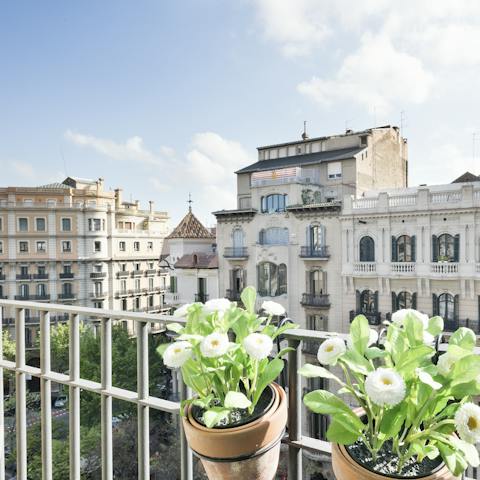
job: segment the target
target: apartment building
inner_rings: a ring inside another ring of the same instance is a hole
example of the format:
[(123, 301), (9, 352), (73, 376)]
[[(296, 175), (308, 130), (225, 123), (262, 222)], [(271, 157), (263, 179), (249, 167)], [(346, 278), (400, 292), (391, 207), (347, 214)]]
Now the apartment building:
[(374, 188), (403, 188), (407, 186), (407, 144), (396, 127), (386, 126), (357, 132), (349, 131), (343, 134), (308, 139), (305, 133), (300, 141), (266, 146), (258, 148), (258, 161), (236, 172), (238, 209), (213, 212), (217, 219), (217, 237), (219, 257), (219, 282), (220, 294), (237, 301), (241, 290), (247, 285), (257, 286), (259, 302), (271, 298), (285, 306), (289, 316), (306, 328), (339, 331), (343, 328), (342, 319), (344, 296), (342, 278), (342, 250), (340, 217), (343, 196), (360, 196)]
[[(0, 296), (4, 298), (72, 304), (101, 308), (156, 312), (165, 312), (164, 296), (167, 285), (167, 272), (159, 267), (158, 261), (168, 229), (168, 213), (155, 211), (153, 201), (147, 210), (140, 209), (139, 202), (123, 202), (121, 190), (105, 190), (103, 179), (91, 180), (69, 177), (62, 182), (36, 187), (9, 187), (0, 189)], [(34, 345), (38, 319), (27, 312), (27, 344)], [(8, 324), (12, 316), (7, 310), (4, 315)], [(52, 319), (62, 321), (64, 317)]]
[(190, 205), (187, 213), (177, 226), (166, 238), (164, 252), (160, 263), (162, 267), (170, 269), (170, 284), (166, 299), (167, 304), (174, 308), (187, 303), (198, 302), (204, 302), (219, 296), (218, 283), (218, 258), (216, 250), (216, 243), (215, 234), (204, 226), (193, 213)]
[(365, 314), (372, 324), (378, 325), (395, 311), (402, 308), (415, 308), (431, 315), (439, 315), (444, 318), (447, 329), (452, 331), (461, 326), (467, 326), (479, 333), (480, 305), (480, 178), (466, 173), (452, 184), (372, 192), (360, 198), (345, 198), (341, 219), (343, 260), (342, 267), (344, 306), (341, 318), (343, 331), (347, 328), (349, 319), (359, 312)]

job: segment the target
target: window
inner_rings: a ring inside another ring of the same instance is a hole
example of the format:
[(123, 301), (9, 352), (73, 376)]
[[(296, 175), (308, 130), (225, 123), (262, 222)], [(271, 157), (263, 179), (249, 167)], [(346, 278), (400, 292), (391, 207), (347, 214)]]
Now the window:
[(122, 306), (122, 310), (125, 311), (126, 311), (128, 307), (127, 303), (127, 299), (122, 299), (122, 303), (121, 301)]
[(18, 230), (24, 232), (28, 231), (28, 218), (19, 218), (18, 221)]
[(101, 250), (101, 242), (99, 241), (95, 241), (94, 244), (94, 252), (100, 252)]
[(102, 309), (103, 307), (103, 302), (99, 301), (101, 302), (94, 302), (94, 308)]
[(308, 272), (308, 292), (313, 295), (318, 296), (324, 294), (324, 272), (319, 269)]
[(122, 263), (120, 266), (122, 272), (125, 272), (126, 271), (127, 265), (126, 263)]
[(177, 279), (175, 276), (171, 276), (170, 279), (170, 292), (173, 293), (178, 293), (177, 290)]
[(360, 262), (375, 262), (375, 246), (374, 241), (370, 236), (365, 236), (360, 239)]
[(134, 251), (139, 251), (140, 249), (140, 242), (136, 241), (134, 243)]
[(243, 290), (245, 286), (246, 280), (246, 271), (242, 268), (238, 267), (230, 271), (230, 286), (233, 294), (240, 294)]
[(71, 274), (71, 265), (64, 265), (63, 268), (63, 273), (66, 274)]
[(438, 295), (433, 294), (433, 314), (441, 316), (444, 320), (445, 324), (445, 330), (450, 331), (455, 330), (458, 326), (459, 295), (454, 296), (448, 293), (443, 293), (437, 296)]
[(262, 213), (274, 213), (285, 212), (286, 207), (288, 199), (288, 195), (284, 194), (285, 195), (279, 194), (270, 194), (272, 195), (265, 196), (261, 198), (261, 209)]
[(127, 289), (127, 284), (126, 280), (121, 280), (120, 285), (121, 291), (122, 293), (126, 293)]
[(90, 218), (89, 220), (88, 218), (89, 231), (101, 231), (105, 229), (105, 220), (96, 218)]
[(264, 229), (260, 230), (259, 237), (259, 243), (262, 245), (288, 245), (289, 241), (289, 235), (288, 228), (271, 227), (271, 228)]
[(416, 237), (414, 236), (403, 235), (396, 238), (392, 236), (392, 262), (416, 262)]
[(411, 293), (406, 291), (402, 291), (397, 294), (394, 292), (392, 292), (392, 312), (403, 309), (416, 309), (416, 301), (417, 293)]
[(67, 232), (71, 231), (71, 218), (62, 218), (61, 221), (61, 230), (65, 232)]
[(127, 251), (126, 250), (126, 242), (124, 241), (120, 241), (119, 244), (119, 250), (123, 252)]
[(329, 162), (327, 165), (328, 179), (334, 179), (341, 178), (342, 176), (342, 166), (341, 162)]
[(140, 279), (136, 279), (135, 282), (135, 288), (137, 291), (140, 290)]
[(0, 241), (0, 254), (4, 253), (3, 252), (3, 243), (4, 242)]
[(140, 271), (141, 265), (141, 263), (135, 263), (135, 269), (136, 271)]
[(25, 277), (29, 275), (28, 266), (21, 266), (20, 269), (20, 275), (23, 277)]
[(141, 300), (140, 297), (135, 297), (135, 309), (140, 309)]
[(37, 241), (36, 244), (36, 251), (40, 253), (45, 253), (47, 248), (46, 246), (46, 242), (44, 241)]
[(72, 284), (70, 283), (64, 283), (62, 286), (62, 294), (66, 297), (72, 296)]
[(151, 292), (154, 288), (154, 280), (153, 278), (149, 278), (149, 289)]
[(62, 241), (62, 252), (66, 253), (71, 252), (71, 242), (69, 241)]
[(44, 298), (47, 296), (46, 285), (41, 283), (37, 285), (37, 295), (40, 297)]
[(3, 229), (3, 219), (4, 218), (0, 217), (0, 231), (4, 230)]
[(365, 290), (361, 292), (361, 293), (357, 291), (357, 312), (363, 314), (367, 315), (372, 314), (376, 314), (377, 312), (378, 297), (378, 293), (370, 290)]
[(149, 296), (149, 301), (148, 299), (149, 305), (149, 307), (153, 307), (154, 305), (154, 298), (153, 296)]
[(35, 221), (35, 225), (36, 231), (45, 231), (46, 229), (46, 222), (45, 218), (36, 218)]
[(434, 235), (432, 237), (432, 262), (440, 262), (444, 261), (449, 262), (459, 262), (459, 255), (460, 235), (443, 234), (438, 237)]
[(29, 285), (27, 284), (23, 284), (21, 285), (20, 286), (19, 293), (21, 297), (26, 298), (30, 297), (29, 296)]
[(40, 265), (37, 267), (38, 275), (41, 276), (45, 276), (46, 274), (46, 267), (44, 265)]
[(147, 243), (147, 250), (152, 251), (153, 251), (153, 243), (154, 242), (150, 241), (148, 242)]
[(29, 245), (27, 241), (20, 241), (19, 244), (19, 251), (22, 253), (27, 253), (29, 250)]
[(95, 282), (94, 285), (95, 295), (98, 296), (102, 295), (103, 293), (103, 283), (101, 282)]
[(307, 234), (307, 238), (308, 244), (314, 251), (321, 250), (325, 245), (325, 227), (322, 225), (312, 225), (308, 227)]
[(257, 273), (258, 291), (261, 296), (276, 296), (287, 293), (287, 268), (285, 264), (276, 265), (276, 264), (269, 262), (262, 262), (257, 267)]

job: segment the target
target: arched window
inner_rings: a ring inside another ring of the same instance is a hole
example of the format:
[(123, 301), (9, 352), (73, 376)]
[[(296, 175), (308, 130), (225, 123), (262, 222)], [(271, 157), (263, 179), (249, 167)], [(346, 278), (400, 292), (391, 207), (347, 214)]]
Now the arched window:
[(438, 236), (432, 235), (432, 261), (436, 262), (440, 261), (455, 262), (459, 262), (459, 243), (460, 237), (458, 234), (454, 236), (447, 234), (443, 234)]
[(260, 296), (278, 296), (287, 292), (287, 268), (285, 264), (277, 265), (271, 262), (263, 262), (257, 265), (257, 273), (258, 291)]
[(444, 293), (438, 296), (438, 315), (442, 317), (444, 320), (451, 321), (455, 320), (455, 299), (450, 293)]
[(411, 293), (406, 291), (402, 291), (397, 294), (394, 292), (392, 292), (392, 311), (394, 312), (398, 310), (411, 308), (416, 309), (416, 293)]
[(360, 239), (360, 262), (375, 262), (375, 244), (373, 239), (369, 236), (365, 236)]
[(373, 291), (369, 290), (363, 290), (360, 295), (360, 312), (363, 314), (371, 314), (376, 313), (377, 308), (376, 305), (376, 295)]
[(288, 196), (285, 194), (270, 194), (261, 198), (261, 209), (262, 213), (272, 213), (285, 212), (286, 206), (287, 206)]
[(269, 228), (260, 230), (259, 235), (259, 243), (262, 245), (288, 245), (289, 241), (289, 235), (288, 228), (273, 227)]
[(416, 237), (414, 236), (403, 235), (396, 238), (392, 236), (392, 262), (416, 262)]

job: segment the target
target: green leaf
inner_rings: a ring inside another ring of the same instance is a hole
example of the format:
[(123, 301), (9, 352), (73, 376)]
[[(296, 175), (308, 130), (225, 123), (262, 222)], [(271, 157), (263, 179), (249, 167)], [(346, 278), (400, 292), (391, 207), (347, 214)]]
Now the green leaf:
[(403, 404), (399, 404), (394, 407), (386, 411), (381, 420), (380, 429), (381, 433), (385, 434), (386, 439), (392, 438), (398, 435), (405, 421), (405, 408)]
[(331, 392), (324, 390), (316, 390), (305, 394), (303, 401), (306, 406), (315, 413), (318, 413), (326, 415), (330, 415), (346, 413), (352, 413), (350, 407), (343, 401)]
[(174, 332), (179, 333), (184, 327), (184, 326), (178, 323), (168, 323), (166, 326), (167, 330), (170, 330)]
[(363, 430), (358, 428), (358, 424), (354, 424), (349, 416), (345, 414), (341, 414), (332, 418), (332, 420), (326, 433), (328, 441), (344, 445), (348, 445), (353, 443), (358, 440)]
[(257, 386), (254, 395), (253, 399), (253, 403), (255, 406), (264, 389), (277, 378), (283, 369), (284, 365), (284, 361), (280, 358), (276, 358), (269, 362), (260, 376), (258, 380)]
[(365, 352), (365, 356), (370, 360), (377, 358), (383, 358), (389, 355), (390, 354), (386, 351), (377, 347), (368, 347)]
[(207, 428), (212, 428), (220, 423), (224, 419), (228, 417), (230, 410), (223, 407), (213, 407), (205, 412), (204, 411), (203, 417), (203, 421)]
[(254, 314), (255, 312), (256, 291), (254, 287), (252, 286), (248, 286), (242, 291), (241, 296), (241, 300), (246, 309), (250, 314)]
[(206, 397), (197, 398), (192, 401), (192, 404), (198, 406), (203, 409), (207, 409), (211, 406), (210, 405), (214, 398), (213, 394), (211, 394)]
[(352, 343), (353, 347), (359, 354), (364, 355), (364, 354), (369, 342), (370, 333), (370, 329), (369, 324), (367, 318), (363, 315), (357, 315), (352, 322), (350, 328), (350, 336)]
[(471, 329), (465, 327), (461, 327), (455, 331), (450, 338), (449, 345), (456, 345), (468, 351), (472, 351), (476, 344), (476, 337), (474, 333)]
[(319, 377), (324, 378), (331, 379), (335, 381), (341, 385), (345, 384), (336, 376), (328, 370), (320, 366), (311, 364), (306, 364), (298, 370), (298, 374), (299, 374), (307, 378), (317, 378)]
[(468, 465), (462, 454), (458, 453), (449, 446), (441, 442), (437, 442), (437, 446), (444, 461), (451, 472), (455, 475), (461, 475), (464, 471)]
[(412, 374), (416, 368), (420, 367), (423, 363), (434, 355), (435, 351), (433, 348), (423, 344), (415, 347), (411, 348), (406, 352), (402, 355), (398, 362), (396, 363), (395, 368), (398, 372), (403, 374), (404, 376), (408, 376)]
[(440, 383), (435, 381), (429, 373), (423, 370), (420, 370), (416, 373), (418, 373), (418, 377), (421, 382), (429, 386), (434, 390), (438, 390), (442, 388), (443, 385)]
[(455, 445), (457, 449), (461, 451), (465, 457), (466, 461), (473, 467), (479, 467), (480, 463), (479, 453), (475, 445), (462, 440), (454, 436), (452, 436), (451, 442)]
[(224, 407), (231, 409), (236, 408), (241, 409), (245, 409), (251, 406), (252, 402), (242, 393), (240, 392), (229, 391), (225, 396)]
[(442, 317), (438, 316), (434, 316), (429, 319), (429, 321), (427, 331), (434, 336), (436, 336), (443, 332), (444, 328), (444, 322)]
[(471, 354), (461, 358), (455, 363), (451, 377), (453, 379), (452, 386), (463, 383), (469, 382), (476, 379), (480, 374), (480, 356), (476, 354)]
[(425, 450), (425, 456), (426, 456), (431, 460), (435, 459), (436, 458), (440, 455), (440, 453), (437, 447), (431, 444), (424, 446)]
[(285, 332), (292, 329), (296, 329), (300, 326), (299, 325), (292, 322), (287, 322), (279, 328), (276, 328), (273, 333), (271, 337), (274, 339)]
[(462, 399), (467, 396), (475, 396), (480, 395), (480, 383), (474, 380), (468, 382), (457, 384), (451, 386), (450, 390), (453, 396), (457, 399)]
[(374, 369), (368, 360), (355, 349), (350, 349), (345, 352), (340, 358), (348, 367), (352, 372), (361, 374), (366, 376)]
[(414, 346), (419, 344), (423, 344), (423, 338), (424, 326), (423, 322), (412, 314), (408, 314), (404, 321), (404, 329), (406, 333), (408, 339), (411, 346)]

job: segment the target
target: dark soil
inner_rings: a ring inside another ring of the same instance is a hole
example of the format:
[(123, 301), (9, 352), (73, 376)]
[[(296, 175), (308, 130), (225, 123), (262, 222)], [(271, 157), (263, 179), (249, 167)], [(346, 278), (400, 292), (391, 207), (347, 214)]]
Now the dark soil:
[[(223, 421), (218, 425), (213, 428), (219, 429), (237, 427), (252, 422), (260, 417), (271, 408), (274, 400), (274, 392), (273, 387), (268, 386), (263, 392), (252, 414), (248, 415), (248, 410), (244, 409), (235, 409), (231, 412), (230, 416)], [(205, 426), (203, 419), (203, 414), (205, 410), (199, 406), (193, 405), (192, 408), (192, 414), (195, 420), (202, 425)]]
[(440, 456), (433, 460), (426, 458), (420, 463), (417, 463), (414, 457), (407, 461), (402, 470), (401, 474), (398, 473), (398, 457), (392, 453), (392, 442), (387, 440), (378, 453), (377, 459), (374, 461), (370, 452), (362, 442), (357, 442), (351, 445), (346, 446), (346, 450), (357, 463), (369, 470), (383, 475), (389, 478), (404, 479), (416, 479), (428, 476), (441, 466), (442, 460)]

